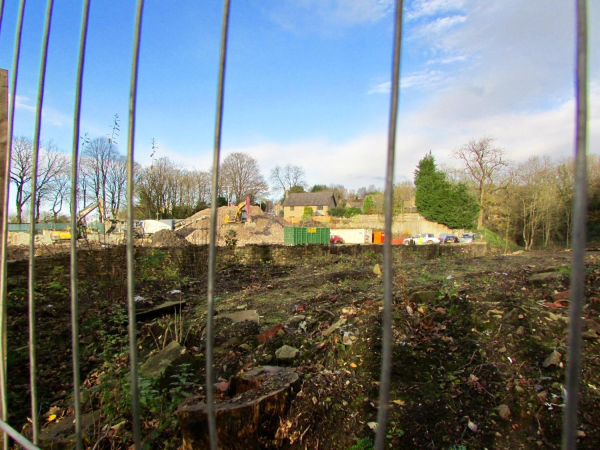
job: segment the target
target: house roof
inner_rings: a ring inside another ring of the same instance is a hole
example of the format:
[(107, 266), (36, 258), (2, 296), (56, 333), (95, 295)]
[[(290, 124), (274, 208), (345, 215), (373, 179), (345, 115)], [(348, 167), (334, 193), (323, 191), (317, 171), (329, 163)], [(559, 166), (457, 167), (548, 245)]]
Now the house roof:
[(331, 208), (338, 206), (334, 196), (332, 192), (318, 192), (316, 193), (297, 193), (289, 194), (282, 203), (282, 206), (328, 206)]
[(346, 201), (346, 205), (349, 207), (356, 207), (362, 209), (362, 208), (364, 201), (363, 199), (358, 199), (360, 200), (348, 200)]

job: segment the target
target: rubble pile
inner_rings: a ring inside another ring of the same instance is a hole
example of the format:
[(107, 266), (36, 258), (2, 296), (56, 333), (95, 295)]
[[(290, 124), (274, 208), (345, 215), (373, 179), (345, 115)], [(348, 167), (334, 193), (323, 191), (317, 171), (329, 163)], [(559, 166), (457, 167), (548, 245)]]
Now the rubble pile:
[[(230, 230), (235, 232), (235, 238), (238, 246), (242, 246), (252, 244), (283, 244), (284, 236), (284, 226), (282, 220), (264, 213), (259, 206), (251, 206), (251, 222), (243, 223), (225, 223), (225, 215), (235, 215), (237, 207), (233, 206), (228, 207), (224, 206), (217, 209), (217, 245), (224, 246), (229, 235)], [(210, 220), (199, 220), (177, 231), (178, 235), (186, 240), (190, 243), (197, 245), (207, 244), (209, 241), (209, 236)], [(206, 215), (210, 216), (211, 210), (206, 208), (185, 220), (191, 220)]]

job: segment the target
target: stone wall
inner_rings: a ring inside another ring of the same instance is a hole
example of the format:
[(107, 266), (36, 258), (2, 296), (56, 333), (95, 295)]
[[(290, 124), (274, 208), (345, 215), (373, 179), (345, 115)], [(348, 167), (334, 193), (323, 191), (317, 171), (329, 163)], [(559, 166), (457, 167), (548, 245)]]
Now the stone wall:
[[(293, 264), (298, 261), (326, 257), (333, 255), (347, 255), (354, 258), (366, 253), (381, 255), (384, 247), (378, 244), (329, 246), (315, 244), (298, 246), (262, 245), (251, 245), (230, 249), (221, 247), (217, 249), (217, 263), (233, 263), (249, 265), (266, 263), (277, 265)], [(161, 249), (141, 247), (135, 249), (136, 278), (139, 278), (141, 270), (152, 271), (151, 275), (158, 279), (178, 279), (184, 277), (196, 279), (206, 276), (208, 260), (208, 245)], [(82, 250), (78, 252), (78, 276), (80, 280), (91, 279), (102, 280), (117, 286), (123, 286), (126, 281), (126, 254), (124, 245), (100, 250)], [(488, 246), (484, 243), (413, 246), (391, 246), (395, 263), (440, 258), (464, 258), (484, 256), (488, 253)], [(70, 256), (66, 254), (60, 256), (36, 258), (36, 277), (40, 280), (50, 278), (68, 279), (70, 268)], [(26, 286), (28, 274), (28, 260), (8, 261), (8, 274), (13, 283)], [(144, 276), (149, 276), (145, 271)]]

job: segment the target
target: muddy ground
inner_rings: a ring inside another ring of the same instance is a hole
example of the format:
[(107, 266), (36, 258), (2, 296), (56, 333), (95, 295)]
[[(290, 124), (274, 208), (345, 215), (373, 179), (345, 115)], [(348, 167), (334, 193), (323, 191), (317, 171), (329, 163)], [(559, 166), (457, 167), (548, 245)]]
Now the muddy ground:
[[(394, 279), (393, 358), (387, 441), (390, 448), (471, 449), (560, 448), (568, 306), (569, 252), (527, 252), (515, 255), (414, 261), (397, 254)], [(235, 375), (261, 365), (282, 365), (295, 368), (302, 378), (301, 390), (293, 399), (275, 434), (258, 435), (256, 448), (371, 449), (377, 420), (381, 324), (382, 280), (372, 269), (382, 256), (370, 250), (357, 257), (334, 254), (283, 264), (242, 265), (234, 259), (219, 260), (216, 299), (217, 317), (233, 312), (256, 310), (260, 323), (216, 320), (215, 365), (218, 384)], [(179, 448), (183, 440), (175, 415), (182, 402), (204, 398), (205, 307), (206, 277), (188, 275), (168, 265), (168, 250), (152, 249), (138, 256), (136, 291), (139, 309), (147, 309), (171, 300), (188, 302), (180, 314), (170, 314), (138, 323), (141, 363), (176, 339), (186, 350), (185, 363), (155, 379), (140, 379), (144, 448)], [(92, 277), (80, 280), (83, 402), (86, 418), (86, 448), (128, 448), (131, 444), (131, 413), (129, 405), (127, 331), (123, 272), (109, 264)], [(41, 447), (70, 448), (71, 441), (72, 401), (68, 267), (64, 258), (39, 275), (37, 291), (38, 370), (41, 419), (45, 432)], [(587, 254), (587, 288), (580, 411), (580, 448), (600, 449), (600, 345), (600, 265), (597, 252)], [(29, 434), (26, 281), (22, 273), (11, 275), (9, 267), (9, 369), (11, 425)], [(278, 361), (274, 352), (285, 344), (300, 350), (290, 362)], [(284, 327), (261, 344), (256, 336), (280, 324)], [(341, 326), (326, 337), (327, 331), (337, 322)], [(553, 273), (538, 281), (535, 274)]]

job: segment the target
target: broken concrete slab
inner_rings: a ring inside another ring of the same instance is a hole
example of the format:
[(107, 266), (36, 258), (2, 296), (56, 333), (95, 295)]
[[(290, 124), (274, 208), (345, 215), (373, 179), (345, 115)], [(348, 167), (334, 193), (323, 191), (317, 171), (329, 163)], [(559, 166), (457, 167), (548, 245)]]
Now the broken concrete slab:
[(140, 311), (136, 314), (136, 319), (138, 322), (147, 321), (156, 318), (160, 317), (177, 312), (180, 312), (181, 310), (187, 303), (186, 301), (169, 301), (155, 307), (146, 310)]
[(560, 272), (546, 272), (544, 273), (540, 273), (532, 275), (528, 280), (529, 284), (541, 284), (553, 281), (557, 281), (563, 278), (564, 274)]
[[(58, 422), (52, 424), (42, 430), (39, 436), (40, 441), (44, 443), (44, 449), (46, 446), (51, 447), (54, 445), (58, 445), (63, 449), (62, 445), (73, 444), (75, 443), (75, 433), (74, 416), (69, 416)], [(82, 429), (85, 430), (95, 423), (98, 423), (102, 415), (101, 409), (81, 415), (81, 419)]]
[(175, 341), (173, 341), (163, 349), (150, 357), (142, 366), (140, 370), (140, 375), (147, 378), (154, 378), (158, 377), (169, 370), (169, 369), (187, 362), (190, 358), (185, 348)]
[(217, 315), (215, 319), (227, 318), (231, 320), (235, 323), (247, 321), (255, 322), (255, 323), (259, 324), (259, 316), (257, 310), (243, 310), (245, 311), (240, 311), (229, 313)]

